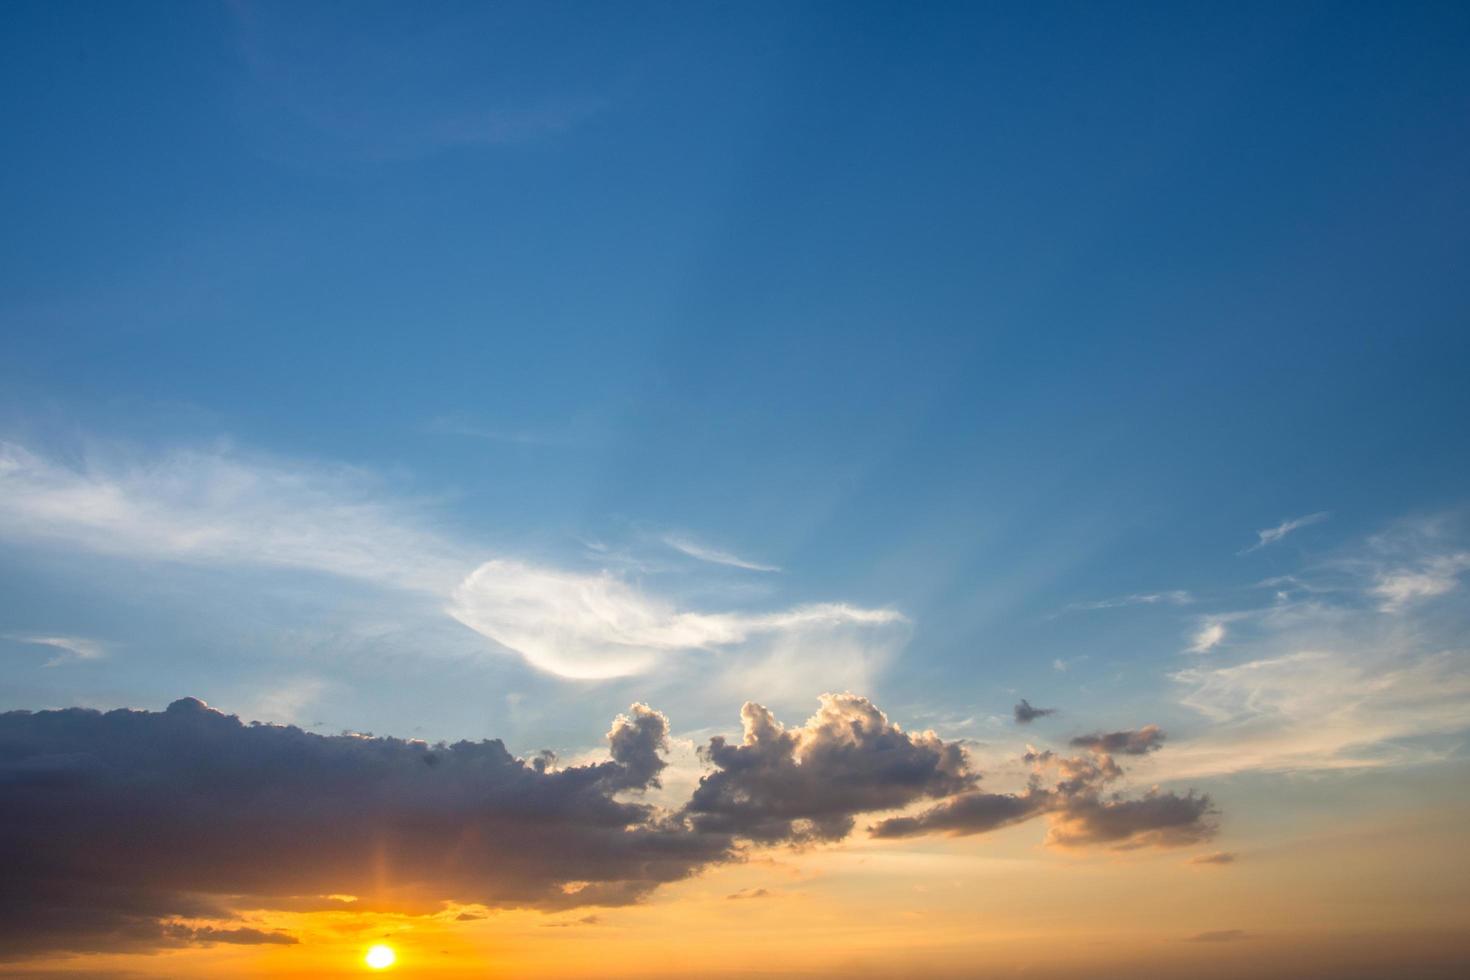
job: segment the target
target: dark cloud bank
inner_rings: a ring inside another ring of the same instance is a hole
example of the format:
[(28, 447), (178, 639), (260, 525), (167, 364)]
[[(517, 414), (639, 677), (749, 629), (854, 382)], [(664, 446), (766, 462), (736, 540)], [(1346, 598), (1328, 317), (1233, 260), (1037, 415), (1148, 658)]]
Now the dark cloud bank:
[(700, 753), (711, 769), (681, 808), (660, 808), (640, 799), (664, 769), (669, 721), (643, 704), (613, 721), (606, 762), (557, 769), (550, 754), (518, 760), (497, 740), (448, 745), (351, 735), (321, 736), (290, 727), (243, 723), (194, 699), (178, 700), (164, 712), (72, 710), (0, 713), (0, 950), (13, 957), (56, 951), (145, 950), (189, 944), (294, 942), (294, 937), (239, 922), (238, 910), (328, 907), (330, 895), (358, 895), (364, 907), (431, 913), (450, 903), (552, 909), (633, 903), (659, 886), (740, 857), (749, 846), (839, 841), (854, 831), (859, 816), (918, 808), (916, 813), (880, 820), (869, 831), (880, 838), (979, 833), (1046, 815), (1055, 846), (1176, 846), (1206, 840), (1214, 831), (1209, 797), (1152, 791), (1128, 800), (1106, 792), (1123, 773), (1112, 753), (1138, 754), (1158, 748), (1164, 735), (1153, 727), (1074, 740), (1086, 753), (1069, 757), (1032, 751), (1030, 783), (1022, 793), (987, 793), (960, 743), (902, 730), (864, 697), (824, 695), (819, 712), (801, 727), (787, 728), (759, 704), (745, 704), (740, 742), (714, 737)]

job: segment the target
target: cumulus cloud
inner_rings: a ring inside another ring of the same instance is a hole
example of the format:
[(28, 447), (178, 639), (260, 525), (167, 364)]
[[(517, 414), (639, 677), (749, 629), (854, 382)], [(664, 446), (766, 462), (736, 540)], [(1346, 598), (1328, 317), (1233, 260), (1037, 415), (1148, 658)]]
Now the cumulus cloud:
[(872, 827), (873, 837), (897, 838), (939, 833), (957, 836), (986, 833), (1045, 814), (1050, 825), (1045, 843), (1064, 849), (1106, 844), (1116, 850), (1186, 846), (1210, 839), (1217, 832), (1216, 811), (1209, 797), (1191, 791), (1183, 795), (1152, 788), (1136, 799), (1109, 790), (1125, 773), (1112, 757), (1112, 750), (1135, 755), (1155, 750), (1162, 744), (1163, 734), (1155, 725), (1143, 729), (1075, 739), (1072, 745), (1088, 748), (1090, 755), (1064, 756), (1048, 750), (1030, 750), (1022, 759), (1032, 766), (1032, 774), (1024, 793), (993, 793), (974, 791), (952, 797), (916, 815), (889, 818)]
[(1330, 514), (1326, 511), (1309, 514), (1298, 518), (1286, 520), (1274, 527), (1263, 529), (1257, 532), (1258, 540), (1255, 544), (1243, 550), (1240, 554), (1247, 554), (1281, 541), (1289, 534), (1301, 528), (1319, 523), (1328, 519)]
[(1033, 707), (1024, 697), (1013, 708), (1014, 721), (1019, 724), (1028, 724), (1037, 718), (1055, 714), (1057, 709)]
[(475, 917), (496, 906), (557, 910), (635, 903), (661, 885), (738, 858), (749, 846), (837, 842), (853, 831), (856, 817), (928, 805), (918, 816), (894, 816), (874, 828), (876, 837), (977, 833), (1045, 813), (1053, 820), (1051, 841), (1060, 846), (1170, 846), (1206, 836), (1207, 799), (1152, 791), (1135, 801), (1103, 793), (1123, 774), (1109, 756), (1093, 753), (1066, 759), (1041, 751), (1028, 758), (1038, 772), (1025, 794), (985, 794), (963, 746), (928, 732), (906, 732), (864, 697), (832, 693), (804, 725), (787, 728), (760, 704), (745, 704), (739, 743), (715, 736), (703, 751), (710, 768), (685, 802), (659, 807), (643, 794), (659, 786), (670, 744), (666, 716), (640, 703), (613, 721), (605, 760), (560, 768), (548, 752), (526, 760), (512, 756), (499, 740), (438, 744), (356, 735), (323, 736), (284, 726), (244, 723), (189, 697), (161, 712), (69, 710), (0, 713), (0, 948), (15, 958), (48, 951), (135, 950), (214, 943), (289, 943), (292, 935), (260, 929), (243, 914), (252, 910), (341, 909), (348, 894), (376, 908)]
[(229, 920), (231, 896), (249, 895), (264, 907), (299, 896), (358, 894), (404, 909), (433, 909), (446, 899), (487, 906), (564, 907), (628, 902), (731, 853), (731, 838), (694, 832), (646, 803), (621, 802), (614, 794), (655, 785), (667, 722), (641, 704), (613, 724), (609, 761), (560, 769), (537, 767), (511, 756), (499, 741), (434, 746), (391, 738), (316, 735), (294, 728), (246, 724), (186, 698), (163, 712), (67, 710), (0, 714), (0, 866), (0, 947), (16, 953), (49, 949), (135, 948), (176, 943), (246, 941), (247, 933), (180, 932), (178, 920)]
[(942, 741), (934, 732), (906, 733), (866, 698), (850, 694), (823, 694), (819, 711), (801, 727), (786, 729), (765, 707), (748, 701), (742, 709), (743, 737), (737, 745), (719, 735), (711, 739), (703, 754), (716, 770), (702, 778), (686, 807), (696, 829), (734, 834), (754, 841), (837, 840), (849, 834), (858, 813), (900, 808), (920, 799), (945, 797), (971, 788), (977, 780), (959, 743)]

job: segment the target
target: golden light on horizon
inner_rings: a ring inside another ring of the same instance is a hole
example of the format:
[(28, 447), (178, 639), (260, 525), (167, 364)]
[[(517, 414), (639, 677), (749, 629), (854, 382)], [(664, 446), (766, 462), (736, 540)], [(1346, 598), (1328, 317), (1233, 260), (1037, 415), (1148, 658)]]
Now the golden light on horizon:
[(371, 947), (365, 955), (365, 963), (371, 970), (383, 970), (392, 966), (396, 960), (396, 954), (390, 946), (378, 944)]

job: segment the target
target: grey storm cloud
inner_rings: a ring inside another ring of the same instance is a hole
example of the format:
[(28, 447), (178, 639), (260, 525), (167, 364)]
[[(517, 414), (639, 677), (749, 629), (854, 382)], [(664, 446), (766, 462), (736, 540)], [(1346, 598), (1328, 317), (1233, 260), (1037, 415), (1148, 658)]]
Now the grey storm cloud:
[(126, 949), (200, 942), (251, 941), (248, 933), (186, 932), (176, 920), (231, 918), (228, 896), (247, 895), (261, 907), (274, 907), (271, 899), (349, 893), (409, 909), (433, 911), (446, 899), (500, 906), (555, 908), (634, 901), (660, 884), (685, 877), (705, 864), (731, 856), (731, 838), (692, 832), (651, 805), (614, 799), (615, 793), (654, 785), (668, 722), (658, 713), (637, 704), (609, 732), (613, 760), (552, 771), (512, 757), (498, 740), (440, 746), (389, 738), (317, 735), (288, 727), (247, 724), (186, 698), (162, 712), (73, 710), (0, 714), (0, 948), (15, 954), (44, 949)]
[(257, 929), (240, 914), (252, 910), (389, 909), (408, 914), (436, 914), (452, 904), (557, 910), (636, 903), (656, 888), (741, 856), (748, 846), (838, 841), (851, 833), (859, 816), (928, 806), (916, 815), (891, 817), (872, 829), (880, 837), (978, 833), (1048, 814), (1057, 846), (1172, 846), (1209, 836), (1207, 797), (1154, 793), (1129, 801), (1102, 792), (1122, 771), (1105, 752), (1062, 758), (1050, 752), (1030, 753), (1031, 782), (1023, 794), (984, 793), (962, 745), (928, 732), (905, 732), (863, 696), (829, 693), (805, 725), (787, 728), (758, 703), (744, 705), (740, 741), (714, 737), (700, 752), (710, 768), (686, 802), (670, 809), (646, 802), (641, 792), (658, 785), (668, 747), (668, 719), (638, 703), (610, 726), (608, 761), (559, 768), (550, 752), (517, 759), (497, 740), (436, 745), (385, 737), (315, 734), (291, 727), (242, 722), (189, 697), (160, 712), (71, 710), (0, 713), (0, 960), (56, 951), (144, 951), (182, 945), (292, 943), (288, 934)]
[(1038, 718), (1051, 715), (1056, 713), (1056, 709), (1033, 707), (1028, 700), (1023, 698), (1013, 707), (1014, 719), (1019, 724), (1028, 724)]
[(1073, 738), (1070, 743), (1074, 747), (1087, 749), (1100, 754), (1142, 755), (1160, 748), (1166, 735), (1157, 725), (1148, 725), (1141, 729), (1092, 734)]

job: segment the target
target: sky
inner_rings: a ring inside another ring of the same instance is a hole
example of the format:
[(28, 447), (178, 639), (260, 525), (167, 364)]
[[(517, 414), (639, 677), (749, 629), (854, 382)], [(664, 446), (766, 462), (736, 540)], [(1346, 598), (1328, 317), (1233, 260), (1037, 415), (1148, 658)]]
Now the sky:
[(1459, 976), (1470, 962), (1470, 646), (1470, 180), (1470, 8), (1454, 3), (1133, 4), (793, 3), (738, 4), (5, 3), (0, 23), (0, 803), (2, 976), (358, 976), (370, 941), (393, 944), (401, 976), (1202, 976)]

